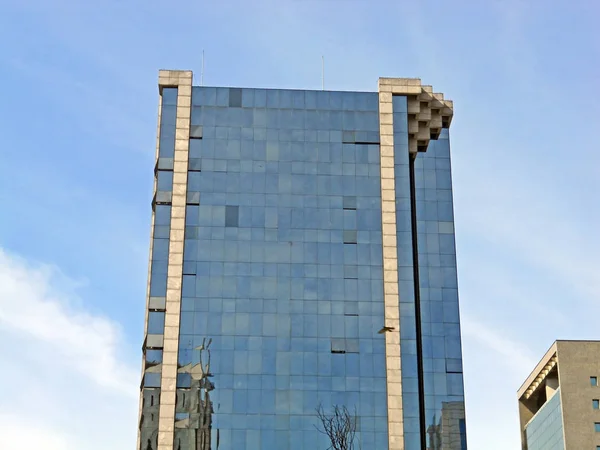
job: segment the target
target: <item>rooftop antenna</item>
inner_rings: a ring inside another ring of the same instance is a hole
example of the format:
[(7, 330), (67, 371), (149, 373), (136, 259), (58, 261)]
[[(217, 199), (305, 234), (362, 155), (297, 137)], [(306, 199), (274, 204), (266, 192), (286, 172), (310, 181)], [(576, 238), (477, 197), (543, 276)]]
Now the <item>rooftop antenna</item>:
[(204, 49), (202, 52), (202, 56), (201, 73), (200, 86), (203, 86), (204, 84), (204, 66), (205, 62), (204, 57)]
[(322, 90), (325, 90), (325, 85), (324, 87), (325, 81), (325, 74), (324, 69), (325, 71), (324, 64), (324, 56), (322, 56)]

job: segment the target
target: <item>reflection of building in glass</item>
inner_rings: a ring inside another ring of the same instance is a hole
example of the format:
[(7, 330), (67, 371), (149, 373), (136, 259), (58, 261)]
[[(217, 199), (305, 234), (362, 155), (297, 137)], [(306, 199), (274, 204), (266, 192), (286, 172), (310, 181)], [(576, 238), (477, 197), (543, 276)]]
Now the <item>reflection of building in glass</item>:
[(140, 432), (141, 450), (156, 450), (158, 445), (157, 441), (158, 437), (158, 433), (160, 394), (160, 377), (162, 362), (162, 352), (157, 352), (150, 349), (146, 350), (145, 365), (145, 375), (142, 383), (143, 387), (142, 392), (142, 408), (140, 424)]
[[(209, 393), (214, 390), (214, 385), (209, 378), (213, 376), (210, 371), (210, 341), (205, 346), (205, 340), (198, 349), (200, 363), (187, 365), (179, 368), (178, 372), (180, 381), (176, 397), (175, 430), (175, 440), (174, 449), (179, 450), (211, 450), (211, 439), (213, 406)], [(203, 362), (203, 353), (207, 354), (207, 359)], [(189, 388), (184, 387), (189, 383)]]
[(142, 409), (142, 414), (140, 424), (140, 433), (142, 445), (141, 450), (153, 450), (157, 449), (158, 423), (160, 389), (144, 389), (142, 400), (143, 404)]
[[(192, 72), (161, 71), (159, 77), (160, 107), (153, 204), (152, 242), (147, 306), (143, 398), (156, 391), (159, 405), (143, 402), (139, 450), (154, 450), (223, 449), (246, 450), (311, 450), (328, 447), (327, 438), (315, 429), (317, 407), (345, 406), (358, 414), (357, 448), (378, 450), (426, 450), (429, 429), (433, 431), (435, 449), (460, 450), (465, 446), (455, 440), (445, 440), (446, 429), (454, 438), (454, 421), (443, 424), (450, 404), (463, 405), (463, 387), (449, 141), (452, 103), (416, 79), (380, 79), (378, 92), (346, 92), (192, 86)], [(215, 358), (208, 369), (206, 336), (213, 338), (209, 349)]]
[(442, 402), (441, 414), (438, 421), (434, 416), (432, 422), (436, 425), (429, 425), (427, 430), (428, 438), (428, 443), (427, 450), (440, 450), (447, 449), (466, 450), (465, 410), (463, 402)]

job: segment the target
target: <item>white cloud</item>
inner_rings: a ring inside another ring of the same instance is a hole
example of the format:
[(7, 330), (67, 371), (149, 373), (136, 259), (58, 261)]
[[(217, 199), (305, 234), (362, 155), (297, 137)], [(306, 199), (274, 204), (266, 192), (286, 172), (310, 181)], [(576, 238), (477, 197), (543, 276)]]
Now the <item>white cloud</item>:
[(118, 326), (108, 319), (94, 315), (77, 308), (73, 290), (77, 286), (56, 268), (48, 265), (32, 266), (19, 257), (11, 256), (0, 249), (0, 328), (26, 335), (56, 349), (65, 364), (71, 366), (100, 385), (118, 390), (127, 395), (136, 395), (135, 387), (138, 373), (117, 361), (118, 343), (121, 338)]
[(0, 385), (7, 387), (0, 401), (0, 448), (7, 450), (51, 449), (70, 450), (132, 447), (135, 440), (139, 372), (134, 365), (120, 359), (119, 348), (123, 343), (118, 324), (109, 319), (87, 311), (76, 293), (79, 283), (66, 276), (56, 267), (38, 263), (32, 264), (20, 257), (0, 249), (0, 339), (8, 345), (3, 345), (3, 367), (0, 373)]
[[(600, 284), (596, 275), (600, 268), (596, 256), (600, 248), (597, 240), (588, 238), (594, 235), (592, 213), (581, 207), (588, 204), (585, 191), (572, 195), (567, 191), (573, 187), (556, 181), (560, 178), (547, 165), (529, 163), (525, 154), (516, 165), (511, 155), (505, 158), (500, 149), (512, 147), (508, 141), (485, 147), (487, 153), (502, 155), (495, 167), (484, 167), (472, 159), (463, 177), (458, 177), (467, 188), (459, 199), (457, 229), (465, 377), (469, 444), (478, 449), (496, 430), (502, 430), (502, 438), (485, 445), (486, 450), (502, 450), (508, 448), (519, 448), (517, 390), (555, 339), (597, 338), (595, 318), (600, 310), (596, 300), (600, 294)], [(495, 164), (488, 155), (488, 164)]]
[(504, 332), (499, 332), (488, 325), (463, 315), (461, 319), (461, 329), (464, 339), (472, 339), (478, 341), (479, 344), (484, 346), (493, 351), (503, 360), (501, 366), (520, 375), (528, 371), (533, 370), (537, 361), (529, 352), (524, 344), (513, 339)]
[[(470, 326), (466, 323), (463, 344), (464, 371), (466, 390), (466, 404), (467, 436), (470, 449), (503, 450), (520, 448), (520, 440), (516, 391), (530, 369), (526, 367), (530, 358), (515, 341), (506, 338), (500, 333), (485, 329), (487, 325)], [(516, 351), (516, 359), (512, 359), (509, 352)], [(489, 438), (495, 436), (494, 440)]]
[[(470, 445), (477, 449), (482, 448), (481, 443), (486, 442), (484, 450), (505, 450), (511, 448), (519, 448), (520, 442), (516, 391), (537, 362), (536, 355), (532, 355), (527, 345), (514, 337), (514, 331), (505, 327), (493, 327), (489, 320), (481, 321), (471, 316), (461, 314), (461, 327), (463, 338), (464, 373), (466, 386), (467, 434)], [(491, 432), (490, 423), (502, 431), (501, 436), (490, 441), (489, 437)]]
[[(62, 434), (51, 428), (36, 425), (35, 429), (35, 433), (32, 433), (32, 423), (27, 418), (17, 418), (13, 416), (5, 414), (0, 414), (0, 447), (6, 449), (19, 448), (19, 450), (35, 450), (39, 449), (50, 450), (62, 450), (75, 448), (72, 441), (68, 436)], [(27, 437), (26, 442), (24, 437)]]

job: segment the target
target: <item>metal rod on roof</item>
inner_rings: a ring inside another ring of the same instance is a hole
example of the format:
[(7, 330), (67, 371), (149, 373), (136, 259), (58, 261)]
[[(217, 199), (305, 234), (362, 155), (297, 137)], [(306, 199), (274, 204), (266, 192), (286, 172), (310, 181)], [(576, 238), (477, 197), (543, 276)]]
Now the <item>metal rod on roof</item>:
[(322, 90), (325, 90), (325, 74), (324, 69), (325, 71), (324, 62), (324, 56), (322, 56)]
[(201, 73), (200, 86), (203, 86), (204, 74), (204, 66), (205, 62), (204, 57), (204, 49), (202, 52), (202, 58)]

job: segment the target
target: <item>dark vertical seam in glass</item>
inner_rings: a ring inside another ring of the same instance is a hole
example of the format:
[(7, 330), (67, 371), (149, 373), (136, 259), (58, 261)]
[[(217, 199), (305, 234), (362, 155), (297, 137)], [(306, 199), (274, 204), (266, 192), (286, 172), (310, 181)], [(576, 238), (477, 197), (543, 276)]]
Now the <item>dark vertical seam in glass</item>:
[(413, 273), (414, 283), (415, 305), (416, 336), (417, 356), (418, 381), (419, 389), (419, 417), (421, 449), (426, 450), (425, 407), (424, 388), (422, 339), (421, 322), (420, 287), (419, 276), (417, 224), (416, 205), (416, 191), (414, 169), (414, 164), (416, 157), (416, 153), (409, 156), (409, 168), (410, 190), (412, 243), (413, 255)]

